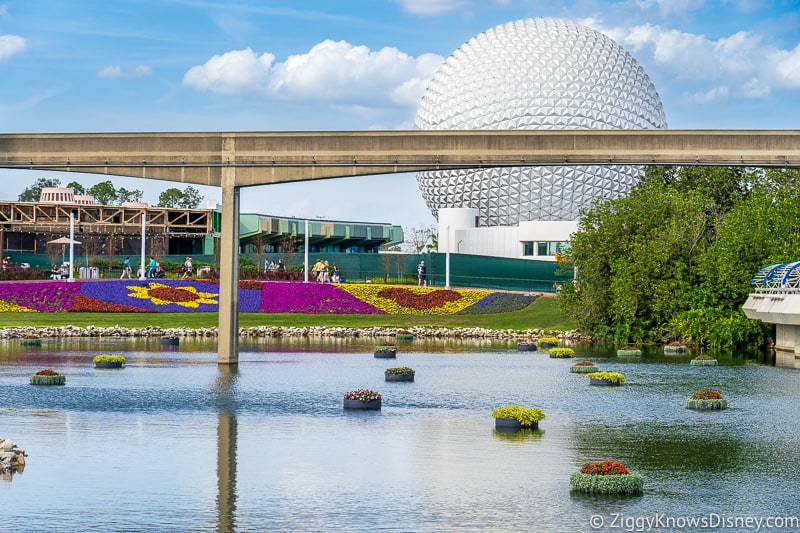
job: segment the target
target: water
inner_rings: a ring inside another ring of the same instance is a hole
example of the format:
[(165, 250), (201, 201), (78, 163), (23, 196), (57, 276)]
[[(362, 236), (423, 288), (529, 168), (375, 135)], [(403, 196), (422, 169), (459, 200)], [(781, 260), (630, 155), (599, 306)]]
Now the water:
[[(676, 520), (707, 517), (712, 520), (800, 516), (800, 476), (800, 431), (794, 417), (800, 396), (800, 371), (775, 367), (744, 355), (721, 355), (719, 367), (688, 366), (691, 356), (667, 357), (647, 353), (641, 361), (620, 362), (604, 347), (577, 346), (578, 357), (588, 354), (603, 369), (626, 373), (624, 387), (589, 387), (586, 376), (569, 373), (570, 360), (551, 359), (538, 352), (517, 352), (511, 342), (402, 342), (397, 360), (373, 358), (374, 340), (244, 341), (237, 371), (217, 366), (213, 342), (185, 342), (176, 350), (162, 349), (156, 340), (46, 341), (41, 349), (23, 348), (10, 341), (0, 346), (0, 433), (28, 451), (26, 470), (0, 482), (3, 531), (589, 531), (590, 520), (603, 520), (602, 531), (646, 530), (645, 518), (675, 521), (664, 530), (699, 530)], [(616, 459), (645, 476), (645, 494), (634, 497), (579, 496), (569, 492), (569, 477), (584, 461)], [(491, 410), (512, 403), (543, 408), (547, 416), (538, 432), (496, 433)], [(685, 410), (684, 399), (700, 388), (718, 388), (727, 397), (732, 408), (718, 413)], [(377, 412), (343, 411), (342, 394), (357, 388), (370, 388), (383, 393), (383, 409)], [(48, 366), (68, 375), (65, 387), (29, 386), (28, 375)], [(124, 354), (129, 363), (123, 370), (94, 370), (91, 358), (100, 353)], [(417, 371), (415, 383), (385, 383), (382, 370), (391, 366), (410, 366)], [(756, 530), (731, 526), (723, 531)]]

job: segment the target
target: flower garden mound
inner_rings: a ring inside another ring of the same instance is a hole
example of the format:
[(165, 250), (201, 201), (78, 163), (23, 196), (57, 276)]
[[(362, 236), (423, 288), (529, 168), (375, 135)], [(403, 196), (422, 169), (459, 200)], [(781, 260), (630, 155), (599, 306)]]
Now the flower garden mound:
[(122, 368), (126, 364), (126, 360), (124, 356), (116, 355), (102, 354), (94, 357), (93, 362), (96, 368), (107, 369), (111, 369)]
[(517, 351), (537, 351), (537, 347), (536, 343), (530, 342), (519, 342), (517, 345)]
[(375, 358), (396, 358), (397, 353), (398, 349), (394, 343), (388, 343), (386, 344), (375, 346), (374, 355)]
[(346, 392), (343, 398), (343, 405), (344, 409), (361, 410), (380, 410), (382, 405), (382, 397), (380, 393), (367, 389), (357, 389), (357, 390)]
[(690, 365), (695, 366), (717, 366), (718, 362), (717, 360), (705, 354), (701, 354), (690, 360)]
[(402, 367), (387, 368), (384, 373), (385, 375), (385, 381), (394, 382), (413, 382), (415, 378), (415, 370), (409, 367), (406, 366)]
[(631, 472), (621, 463), (614, 461), (603, 461), (596, 463), (584, 463), (579, 471), (573, 473), (570, 477), (570, 488), (574, 491), (593, 494), (620, 494), (637, 495), (643, 492), (644, 481), (641, 475), (635, 472)]
[(516, 405), (511, 405), (498, 408), (493, 411), (492, 415), (495, 419), (495, 426), (497, 430), (508, 430), (515, 431), (521, 429), (538, 429), (538, 423), (545, 418), (545, 413), (539, 408), (533, 407), (529, 408)]
[(570, 372), (575, 373), (581, 373), (586, 374), (590, 373), (599, 372), (599, 368), (591, 361), (580, 361), (570, 367)]
[(624, 374), (616, 372), (610, 372), (603, 371), (599, 372), (587, 373), (586, 376), (590, 381), (590, 385), (603, 386), (620, 386), (624, 384), (625, 378)]
[(30, 376), (29, 380), (30, 384), (35, 385), (51, 386), (52, 385), (65, 385), (66, 380), (66, 376), (58, 373), (51, 369), (39, 370), (36, 374)]
[(538, 346), (543, 349), (548, 349), (557, 347), (559, 344), (559, 339), (555, 337), (542, 337), (538, 339)]
[(685, 403), (686, 409), (703, 410), (722, 410), (727, 409), (728, 405), (727, 401), (719, 391), (711, 389), (702, 389), (697, 391), (690, 397), (686, 399)]
[(628, 357), (637, 357), (642, 355), (642, 351), (637, 346), (625, 346), (617, 350), (617, 356)]
[(686, 354), (688, 350), (687, 346), (681, 343), (677, 342), (672, 342), (664, 346), (663, 350), (665, 355), (682, 355)]
[(564, 347), (554, 347), (548, 349), (550, 359), (551, 358), (557, 358), (561, 359), (568, 358), (573, 358), (575, 354), (574, 350), (572, 348)]

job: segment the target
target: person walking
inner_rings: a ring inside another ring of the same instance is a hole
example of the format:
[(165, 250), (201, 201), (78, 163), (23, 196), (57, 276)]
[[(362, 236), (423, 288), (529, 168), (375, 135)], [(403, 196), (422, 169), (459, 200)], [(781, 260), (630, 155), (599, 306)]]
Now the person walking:
[(127, 256), (123, 263), (122, 273), (121, 274), (120, 279), (122, 279), (127, 275), (128, 279), (132, 279), (131, 275), (132, 271), (131, 261), (130, 256)]
[(148, 277), (151, 278), (155, 278), (156, 274), (157, 266), (158, 266), (156, 260), (151, 254), (150, 259), (148, 266)]
[(181, 279), (191, 279), (193, 275), (193, 263), (191, 257), (186, 257), (184, 265), (184, 271), (183, 275)]
[(424, 261), (421, 261), (418, 266), (418, 286), (427, 286), (426, 273), (426, 269)]

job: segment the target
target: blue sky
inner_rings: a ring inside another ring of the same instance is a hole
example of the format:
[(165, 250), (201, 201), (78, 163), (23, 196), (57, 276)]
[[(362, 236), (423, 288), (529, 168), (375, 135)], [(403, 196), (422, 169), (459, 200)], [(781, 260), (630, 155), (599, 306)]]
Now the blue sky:
[[(0, 132), (319, 130), (412, 129), (417, 105), (427, 82), (444, 59), (472, 37), (499, 24), (528, 17), (562, 18), (585, 24), (614, 38), (641, 63), (661, 95), (670, 128), (800, 129), (800, 11), (796, 0), (656, 0), (555, 2), (534, 0), (367, 0), (349, 1), (81, 0), (0, 0)], [(242, 211), (302, 217), (388, 222), (409, 228), (435, 224), (410, 174), (248, 188), (242, 198)], [(108, 178), (82, 175), (0, 170), (5, 187), (0, 199), (12, 200), (38, 177), (59, 177), (64, 185), (74, 179), (88, 186)], [(145, 190), (145, 200), (154, 203), (168, 183), (118, 178), (117, 185)], [(199, 188), (208, 199), (220, 199), (218, 188)]]

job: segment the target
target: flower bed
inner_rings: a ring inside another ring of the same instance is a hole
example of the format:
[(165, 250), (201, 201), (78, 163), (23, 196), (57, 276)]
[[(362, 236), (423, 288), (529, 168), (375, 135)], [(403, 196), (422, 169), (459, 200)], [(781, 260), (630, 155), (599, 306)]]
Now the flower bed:
[(58, 373), (51, 369), (39, 370), (36, 374), (30, 376), (30, 383), (34, 385), (65, 385), (66, 376)]
[(538, 429), (538, 423), (545, 418), (545, 413), (539, 408), (534, 407), (528, 408), (517, 405), (511, 405), (498, 408), (493, 411), (492, 415), (496, 420), (496, 429), (518, 429), (522, 428), (531, 429)]
[(588, 360), (583, 360), (585, 361), (580, 361), (570, 367), (570, 372), (575, 373), (588, 373), (599, 372), (598, 368), (592, 361)]
[(573, 358), (575, 354), (574, 350), (572, 348), (564, 347), (555, 347), (549, 349), (549, 358)]
[(621, 386), (626, 379), (623, 373), (602, 371), (600, 372), (596, 372), (585, 374), (590, 380), (590, 385), (601, 385)]
[(519, 342), (517, 345), (517, 351), (537, 351), (537, 347), (536, 343), (530, 342)]
[(638, 347), (631, 345), (627, 345), (617, 350), (617, 356), (639, 356), (643, 353), (641, 351)]
[[(376, 284), (325, 284), (294, 281), (274, 281), (242, 280), (239, 285), (239, 312), (341, 314), (476, 314), (512, 311), (529, 305), (534, 297), (496, 292), (481, 289), (447, 290), (425, 287), (398, 287)], [(219, 308), (219, 280), (185, 280), (175, 279), (135, 280), (115, 280), (10, 282), (0, 284), (0, 312), (216, 312)]]
[(379, 410), (381, 407), (382, 397), (380, 393), (367, 389), (358, 389), (356, 390), (345, 393), (343, 400), (345, 409)]
[(641, 475), (635, 472), (631, 472), (621, 463), (609, 460), (595, 463), (584, 463), (579, 471), (573, 473), (570, 477), (570, 488), (574, 491), (590, 493), (611, 494), (642, 494), (644, 482)]
[(414, 381), (415, 376), (415, 372), (412, 368), (405, 366), (401, 367), (387, 368), (384, 373), (386, 381)]
[(715, 366), (719, 363), (717, 360), (706, 354), (700, 354), (694, 358), (690, 361), (690, 365), (697, 366)]
[(687, 409), (706, 410), (722, 410), (728, 407), (727, 401), (719, 391), (711, 389), (700, 389), (694, 393), (691, 397), (687, 398), (685, 403)]

